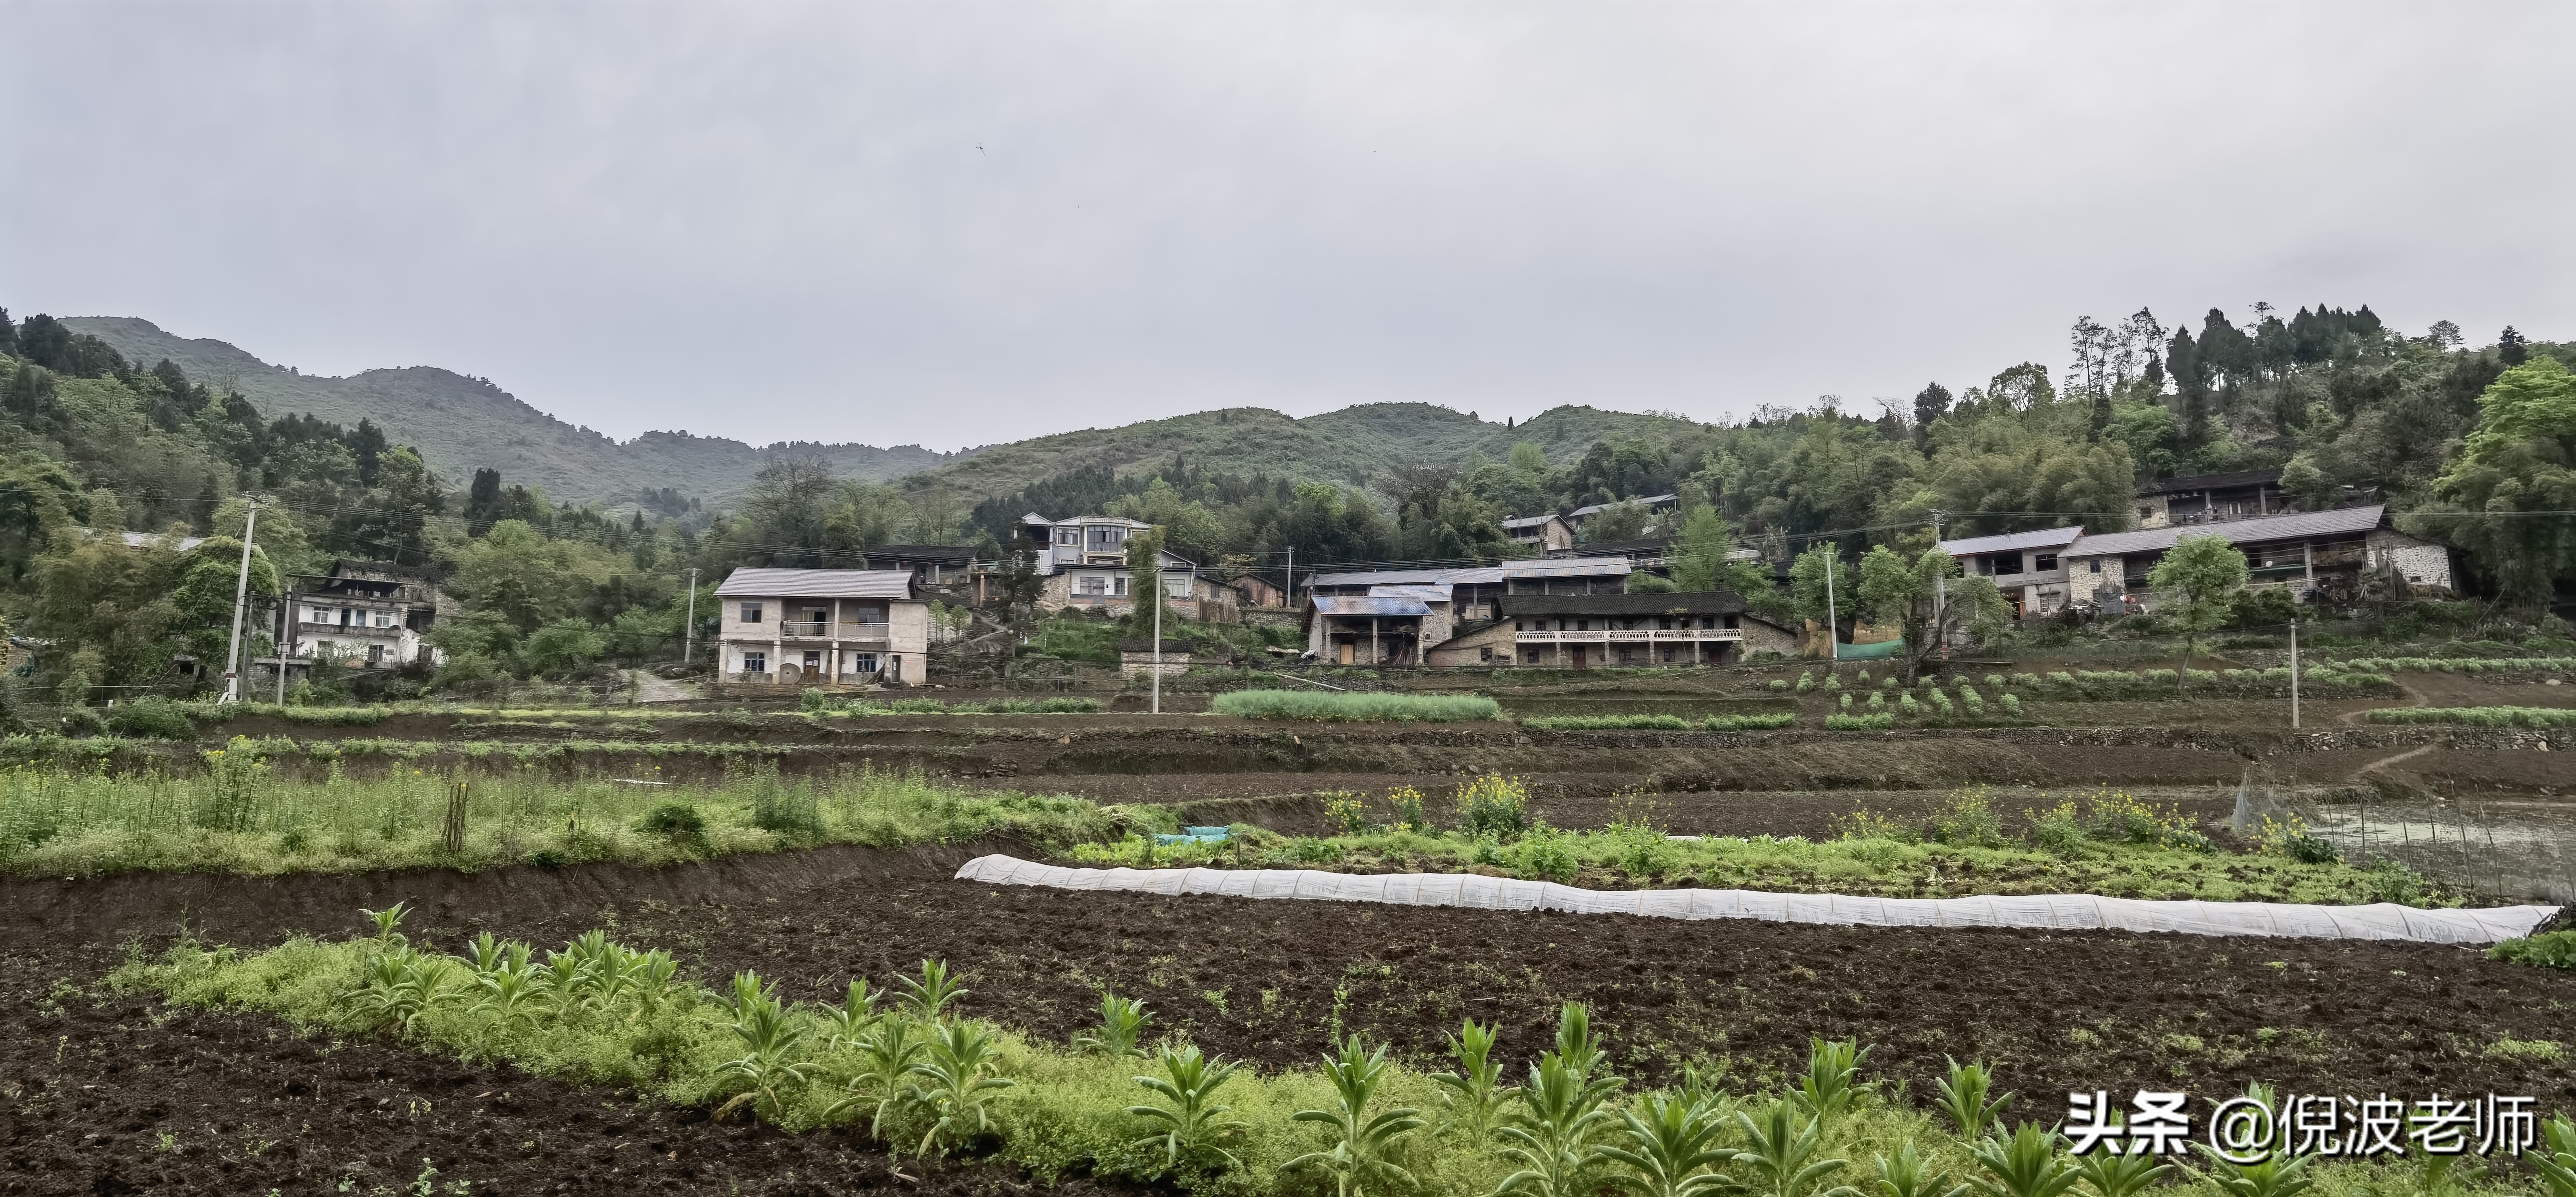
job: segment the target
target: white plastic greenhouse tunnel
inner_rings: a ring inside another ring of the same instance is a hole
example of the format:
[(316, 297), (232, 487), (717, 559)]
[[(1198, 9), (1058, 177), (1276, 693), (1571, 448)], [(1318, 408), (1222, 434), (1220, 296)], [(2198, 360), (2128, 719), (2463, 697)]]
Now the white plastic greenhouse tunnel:
[(1313, 870), (1070, 868), (988, 854), (968, 862), (956, 872), (956, 880), (1077, 890), (1335, 901), (1696, 919), (1739, 919), (1850, 926), (2012, 928), (2387, 940), (2474, 945), (2521, 937), (2556, 914), (2557, 906), (2529, 905), (2475, 909), (2426, 909), (2387, 903), (2345, 906), (2244, 902), (2161, 901), (2064, 894), (1913, 899), (1777, 893), (1734, 889), (1590, 890), (1548, 882), (1462, 874), (1355, 875)]

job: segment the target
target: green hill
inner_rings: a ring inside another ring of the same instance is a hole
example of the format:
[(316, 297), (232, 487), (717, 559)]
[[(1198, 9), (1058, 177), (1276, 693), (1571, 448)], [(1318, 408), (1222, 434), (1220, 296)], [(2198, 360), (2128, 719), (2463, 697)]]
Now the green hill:
[(1267, 409), (1236, 408), (1054, 435), (951, 454), (920, 448), (795, 442), (758, 447), (723, 437), (652, 431), (626, 443), (565, 423), (484, 380), (433, 367), (368, 370), (345, 378), (306, 375), (268, 363), (222, 340), (181, 338), (137, 317), (65, 318), (72, 330), (95, 335), (141, 366), (167, 358), (215, 390), (237, 389), (268, 417), (306, 413), (348, 426), (370, 418), (396, 443), (415, 445), (451, 487), (461, 487), (477, 468), (498, 468), (509, 482), (541, 485), (557, 500), (610, 505), (629, 500), (643, 487), (672, 487), (719, 507), (742, 490), (765, 463), (790, 455), (821, 456), (844, 477), (881, 481), (902, 479), (908, 490), (946, 494), (967, 504), (1010, 493), (1066, 470), (1101, 465), (1121, 471), (1168, 462), (1176, 452), (1213, 469), (1352, 486), (1370, 485), (1401, 465), (1459, 466), (1477, 455), (1499, 461), (1518, 441), (1536, 442), (1555, 460), (1578, 454), (1595, 441), (1670, 432), (1677, 420), (1568, 404), (1513, 427), (1443, 407), (1414, 403), (1367, 404), (1298, 419)]
[(304, 375), (270, 364), (222, 340), (180, 338), (143, 319), (115, 317), (64, 318), (72, 330), (94, 335), (145, 367), (165, 358), (219, 391), (235, 387), (269, 418), (306, 413), (348, 426), (370, 418), (396, 443), (416, 446), (451, 487), (462, 487), (477, 468), (498, 468), (509, 482), (541, 485), (557, 500), (609, 505), (631, 499), (640, 487), (671, 487), (714, 503), (736, 494), (770, 459), (797, 454), (823, 456), (844, 476), (885, 481), (951, 462), (961, 456), (909, 446), (791, 443), (760, 447), (720, 437), (653, 432), (626, 443), (561, 421), (483, 380), (432, 367), (369, 370), (345, 378)]
[(1206, 467), (1241, 474), (1259, 471), (1300, 480), (1358, 486), (1374, 483), (1402, 464), (1458, 466), (1477, 456), (1499, 461), (1520, 441), (1536, 442), (1556, 461), (1579, 453), (1596, 441), (1668, 433), (1679, 421), (1669, 417), (1616, 412), (1580, 405), (1559, 406), (1514, 427), (1430, 404), (1387, 403), (1356, 406), (1300, 419), (1257, 407), (1225, 409), (1115, 427), (1064, 433), (991, 447), (907, 479), (907, 488), (944, 491), (967, 502), (1016, 492), (1046, 477), (1072, 469), (1100, 465), (1121, 471), (1168, 462), (1177, 452)]

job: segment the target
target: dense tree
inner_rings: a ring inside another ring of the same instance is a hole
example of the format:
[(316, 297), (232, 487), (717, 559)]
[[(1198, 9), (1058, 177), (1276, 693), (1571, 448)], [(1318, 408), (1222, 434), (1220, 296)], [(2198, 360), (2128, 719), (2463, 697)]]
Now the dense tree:
[(2178, 688), (2188, 680), (2191, 659), (2202, 635), (2223, 625), (2232, 616), (2236, 595), (2244, 590), (2251, 572), (2245, 557), (2224, 535), (2182, 536), (2151, 569), (2148, 582), (2163, 600), (2158, 611), (2184, 634), (2183, 668), (2178, 675)]
[(1936, 547), (1924, 550), (1910, 561), (1884, 544), (1873, 548), (1859, 564), (1852, 609), (1869, 617), (1874, 624), (1899, 626), (1904, 643), (1900, 656), (1907, 684), (1913, 683), (1923, 662), (1962, 632), (1983, 640), (2007, 626), (2013, 608), (1989, 578), (1964, 574), (1956, 558)]
[(2505, 371), (2480, 399), (2480, 417), (2459, 455), (2434, 484), (2435, 500), (2415, 522), (2425, 532), (2468, 549), (2509, 598), (2536, 603), (2546, 601), (2556, 581), (2576, 576), (2576, 451), (2576, 376), (2554, 357), (2543, 356)]

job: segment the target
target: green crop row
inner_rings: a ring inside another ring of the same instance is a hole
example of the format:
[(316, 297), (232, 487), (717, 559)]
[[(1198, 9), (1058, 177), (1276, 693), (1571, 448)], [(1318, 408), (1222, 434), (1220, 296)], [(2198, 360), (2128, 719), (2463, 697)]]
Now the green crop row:
[(2533, 728), (2576, 727), (2576, 709), (2492, 706), (2461, 708), (2434, 708), (2428, 707), (2381, 709), (2370, 711), (2371, 722), (2385, 724), (2452, 724), (2485, 727), (2528, 727)]
[(1524, 726), (1559, 731), (1606, 730), (1697, 730), (1720, 731), (1765, 730), (1787, 727), (1795, 721), (1796, 712), (1764, 712), (1732, 715), (1713, 715), (1695, 719), (1669, 714), (1640, 714), (1530, 717), (1520, 720)]
[(2576, 657), (2553, 657), (2501, 658), (2362, 657), (2349, 659), (2340, 663), (2343, 668), (2381, 672), (2408, 671), (2477, 674), (2496, 672), (2576, 672)]
[[(1608, 1191), (1645, 1197), (1802, 1196), (1849, 1179), (1894, 1197), (1977, 1191), (1999, 1197), (2040, 1197), (2078, 1191), (2128, 1197), (2180, 1172), (2156, 1157), (2097, 1151), (2081, 1157), (2044, 1121), (2007, 1122), (2016, 1100), (1983, 1064), (1952, 1062), (1921, 1108), (1864, 1070), (1869, 1050), (1855, 1041), (1812, 1040), (1805, 1065), (1777, 1088), (1731, 1093), (1695, 1070), (1669, 1090), (1629, 1084), (1582, 1004), (1563, 1005), (1552, 1036), (1505, 1045), (1506, 1027), (1466, 1020), (1449, 1040), (1446, 1071), (1424, 1074), (1337, 1025), (1318, 1068), (1263, 1072), (1205, 1055), (1178, 1033), (1155, 1041), (1156, 1010), (1103, 991), (1099, 1023), (1061, 1047), (969, 1014), (971, 994), (940, 960), (883, 987), (856, 977), (834, 1003), (790, 1002), (757, 973), (738, 973), (720, 990), (683, 980), (671, 955), (627, 949), (595, 930), (538, 959), (530, 945), (482, 935), (451, 956), (408, 943), (399, 907), (377, 913), (375, 938), (326, 943), (302, 938), (254, 955), (182, 944), (157, 963), (125, 966), (111, 982), (197, 1008), (258, 1010), (336, 1037), (375, 1036), (581, 1082), (607, 1084), (797, 1133), (837, 1128), (875, 1141), (891, 1156), (990, 1155), (1027, 1169), (1041, 1183), (1076, 1175), (1207, 1197), (1403, 1192), (1428, 1197), (1574, 1197)], [(2211, 1156), (2196, 1179), (2223, 1194), (2287, 1196), (2314, 1187), (2320, 1197), (2378, 1191), (2380, 1167), (2287, 1156), (2242, 1166)], [(2554, 1116), (2526, 1161), (2551, 1182), (2576, 1179), (2576, 1125)], [(1535, 1056), (1521, 1085), (1505, 1074), (1506, 1055)]]
[(1500, 719), (1503, 713), (1495, 700), (1483, 696), (1265, 690), (1245, 690), (1216, 695), (1211, 706), (1217, 713), (1257, 719), (1366, 722), (1453, 722)]

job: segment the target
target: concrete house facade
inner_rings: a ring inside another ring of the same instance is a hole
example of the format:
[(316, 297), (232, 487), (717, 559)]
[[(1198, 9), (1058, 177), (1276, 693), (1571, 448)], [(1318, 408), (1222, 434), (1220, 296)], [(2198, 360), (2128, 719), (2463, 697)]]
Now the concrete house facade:
[(2389, 570), (2409, 585), (2450, 589), (2455, 585), (2448, 548), (2395, 530), (2382, 504), (2333, 510), (2084, 536), (2064, 553), (2073, 587), (2108, 611), (2155, 606), (2147, 579), (2157, 561), (2185, 535), (2217, 535), (2225, 538), (2248, 557), (2251, 587), (2288, 586), (2298, 601), (2346, 599), (2357, 595), (2364, 571)]
[(1513, 541), (1545, 553), (1570, 549), (1574, 542), (1574, 527), (1563, 516), (1550, 513), (1537, 516), (1509, 518), (1501, 521), (1501, 527)]
[(1748, 614), (1746, 600), (1731, 591), (1677, 593), (1507, 596), (1502, 602), (1503, 619), (1433, 650), (1433, 663), (1462, 665), (1501, 663), (1553, 668), (1708, 666), (1738, 662), (1750, 651), (1790, 651), (1794, 645), (1789, 633)]
[(421, 639), (453, 606), (425, 572), (388, 563), (340, 560), (323, 576), (302, 578), (282, 596), (283, 632), (279, 641), (290, 677), (320, 657), (333, 658), (347, 668), (369, 669), (396, 668), (417, 662), (434, 666), (444, 663), (444, 654)]
[(1313, 596), (1363, 597), (1379, 586), (1445, 585), (1451, 589), (1451, 614), (1459, 623), (1499, 618), (1496, 602), (1507, 594), (1558, 593), (1567, 594), (1624, 593), (1633, 569), (1624, 557), (1514, 559), (1487, 567), (1329, 572), (1316, 574), (1300, 583)]
[(918, 597), (911, 569), (851, 570), (745, 568), (733, 571), (715, 590), (722, 607), (718, 644), (720, 676), (729, 681), (803, 686), (918, 685), (926, 676), (932, 625), (927, 602)]
[(1314, 659), (1330, 664), (1364, 666), (1421, 665), (1423, 649), (1430, 641), (1426, 631), (1435, 617), (1430, 605), (1418, 597), (1317, 594), (1304, 612), (1308, 651)]
[(2066, 551), (2085, 535), (2082, 527), (2075, 526), (1944, 541), (1938, 547), (1960, 561), (1963, 573), (1990, 578), (2021, 614), (2045, 614), (2066, 608), (2091, 595), (2089, 588), (2079, 597), (2070, 584)]

